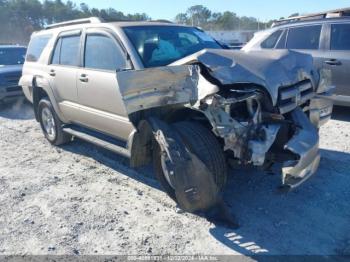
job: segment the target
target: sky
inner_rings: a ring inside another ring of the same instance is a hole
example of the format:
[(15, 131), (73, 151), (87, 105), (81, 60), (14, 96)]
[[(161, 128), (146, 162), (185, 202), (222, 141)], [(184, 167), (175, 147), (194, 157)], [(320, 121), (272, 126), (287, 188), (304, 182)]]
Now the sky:
[(233, 12), (240, 16), (250, 16), (258, 18), (262, 22), (282, 17), (287, 17), (294, 13), (302, 13), (302, 14), (335, 9), (339, 8), (350, 7), (350, 0), (266, 0), (72, 0), (78, 5), (83, 2), (89, 5), (89, 7), (106, 8), (112, 7), (113, 8), (124, 13), (146, 13), (153, 19), (164, 19), (173, 20), (178, 13), (185, 12), (189, 6), (200, 4), (205, 6), (214, 12), (232, 11)]

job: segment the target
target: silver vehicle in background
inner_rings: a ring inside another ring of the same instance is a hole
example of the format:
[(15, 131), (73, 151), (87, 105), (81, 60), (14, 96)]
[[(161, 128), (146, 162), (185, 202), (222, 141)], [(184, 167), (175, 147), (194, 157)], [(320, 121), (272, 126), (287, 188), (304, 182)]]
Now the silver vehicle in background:
[(217, 203), (221, 190), (225, 187), (228, 162), (267, 168), (274, 164), (281, 164), (282, 184), (290, 189), (299, 185), (316, 172), (320, 161), (318, 128), (330, 118), (333, 104), (323, 97), (330, 91), (328, 72), (315, 70), (311, 56), (285, 50), (257, 52), (243, 52), (225, 49), (213, 39), (197, 28), (158, 22), (118, 22), (106, 23), (97, 18), (90, 18), (51, 25), (31, 37), (20, 83), (26, 96), (33, 104), (36, 118), (40, 123), (44, 134), (50, 143), (58, 145), (71, 141), (73, 137), (78, 137), (130, 158), (131, 166), (136, 167), (153, 162), (156, 175), (166, 192), (186, 211), (206, 210)]
[(271, 50), (290, 49), (312, 55), (314, 60), (314, 64), (317, 69), (329, 69), (332, 73), (332, 84), (336, 87), (332, 98), (336, 105), (350, 106), (350, 8), (313, 14), (281, 20), (274, 23), (273, 28), (256, 33), (255, 37), (243, 48), (244, 51)]

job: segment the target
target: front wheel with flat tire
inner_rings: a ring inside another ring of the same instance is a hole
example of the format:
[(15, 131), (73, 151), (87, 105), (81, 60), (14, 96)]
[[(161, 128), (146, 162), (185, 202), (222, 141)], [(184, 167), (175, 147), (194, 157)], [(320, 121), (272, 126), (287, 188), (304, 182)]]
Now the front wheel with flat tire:
[(55, 112), (53, 107), (51, 103), (48, 98), (44, 98), (39, 101), (38, 108), (38, 115), (40, 124), (44, 134), (46, 138), (51, 144), (56, 145), (61, 145), (67, 143), (71, 141), (71, 136), (63, 131), (62, 127), (63, 123), (60, 120)]
[[(179, 134), (188, 150), (199, 158), (207, 167), (212, 174), (215, 182), (219, 190), (221, 190), (225, 187), (227, 176), (227, 165), (223, 150), (213, 133), (202, 125), (198, 123), (185, 121), (172, 124), (172, 125)], [(155, 140), (154, 142), (153, 157), (153, 163), (156, 177), (168, 195), (176, 201), (175, 189), (171, 183), (165, 162), (164, 156), (163, 156), (159, 146)]]

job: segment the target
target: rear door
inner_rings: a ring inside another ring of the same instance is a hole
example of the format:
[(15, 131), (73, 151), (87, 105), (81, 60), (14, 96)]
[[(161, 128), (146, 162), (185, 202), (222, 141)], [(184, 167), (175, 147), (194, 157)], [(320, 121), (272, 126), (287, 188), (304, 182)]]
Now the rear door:
[(66, 118), (73, 122), (76, 117), (78, 112), (77, 97), (77, 74), (79, 65), (80, 55), (81, 31), (73, 31), (61, 33), (56, 42), (54, 50), (52, 54), (50, 63), (48, 67), (50, 80), (53, 86), (53, 91), (59, 105), (60, 109)]
[(314, 63), (315, 67), (319, 69), (323, 67), (323, 62), (325, 54), (325, 48), (323, 39), (325, 38), (325, 28), (320, 24), (314, 24), (312, 25), (306, 25), (294, 27), (289, 28), (287, 34), (286, 48), (312, 55), (314, 59)]
[(113, 33), (106, 30), (90, 28), (86, 30), (84, 37), (84, 48), (82, 53), (83, 61), (82, 60), (83, 67), (79, 70), (77, 82), (78, 90), (78, 99), (81, 109), (81, 114), (79, 118), (81, 124), (94, 129), (117, 137), (126, 140), (134, 128), (129, 119), (120, 93), (116, 76), (116, 72), (126, 68), (126, 55), (116, 37)]
[(333, 24), (328, 24), (329, 40), (327, 44), (328, 51), (325, 55), (324, 64), (325, 67), (331, 69), (332, 73), (332, 79), (333, 83), (336, 87), (335, 92), (338, 95), (343, 95), (350, 96), (350, 31), (350, 23), (335, 23)]

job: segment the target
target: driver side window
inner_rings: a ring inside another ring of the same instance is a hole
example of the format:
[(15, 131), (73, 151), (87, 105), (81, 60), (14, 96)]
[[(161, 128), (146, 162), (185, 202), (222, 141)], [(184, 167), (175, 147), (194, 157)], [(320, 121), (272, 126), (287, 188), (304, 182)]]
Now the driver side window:
[(99, 34), (87, 34), (85, 43), (84, 66), (86, 68), (113, 71), (124, 68), (126, 64), (125, 56), (122, 50), (113, 39), (105, 35)]

